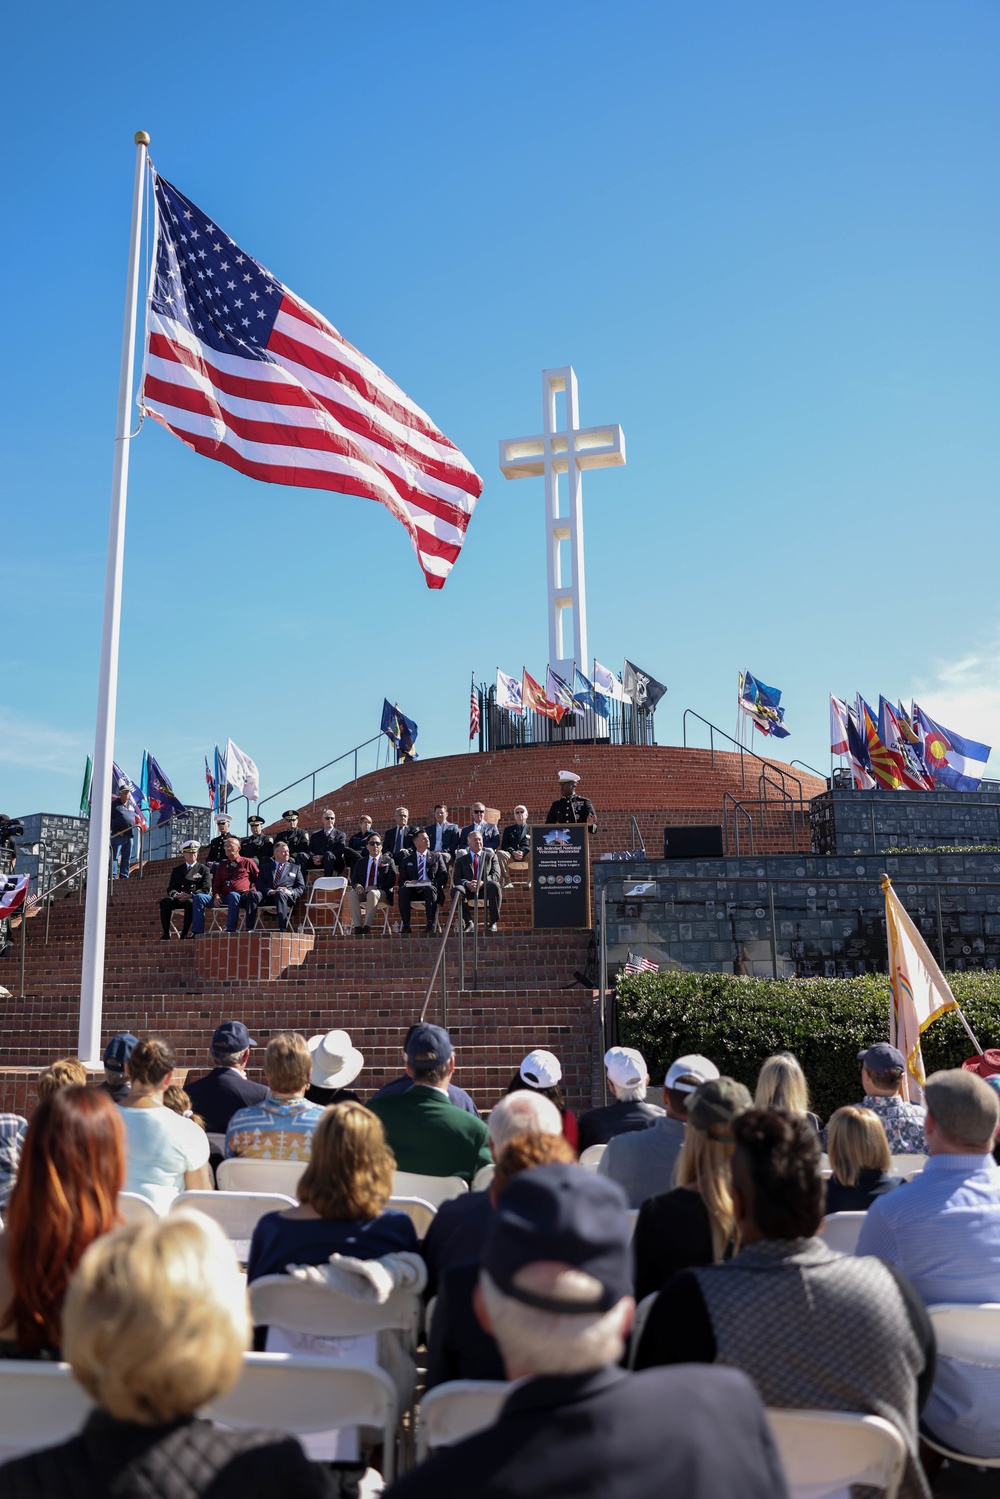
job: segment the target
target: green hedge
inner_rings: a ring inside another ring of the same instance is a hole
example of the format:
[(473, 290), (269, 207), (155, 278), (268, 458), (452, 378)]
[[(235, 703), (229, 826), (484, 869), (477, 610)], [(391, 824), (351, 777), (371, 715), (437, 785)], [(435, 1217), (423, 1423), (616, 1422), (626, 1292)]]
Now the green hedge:
[[(619, 1041), (642, 1051), (656, 1085), (676, 1056), (700, 1052), (714, 1061), (721, 1071), (745, 1083), (753, 1093), (760, 1065), (768, 1055), (785, 1049), (796, 1054), (807, 1075), (815, 1111), (825, 1119), (838, 1107), (859, 1099), (858, 1051), (887, 1036), (889, 993), (888, 976), (877, 975), (848, 979), (825, 978), (777, 980), (708, 973), (669, 972), (618, 978), (616, 987)], [(953, 992), (983, 1047), (1000, 1047), (1000, 972), (949, 974)], [(932, 1025), (923, 1037), (923, 1055), (927, 1072), (959, 1065), (974, 1049), (956, 1014), (948, 1013)]]

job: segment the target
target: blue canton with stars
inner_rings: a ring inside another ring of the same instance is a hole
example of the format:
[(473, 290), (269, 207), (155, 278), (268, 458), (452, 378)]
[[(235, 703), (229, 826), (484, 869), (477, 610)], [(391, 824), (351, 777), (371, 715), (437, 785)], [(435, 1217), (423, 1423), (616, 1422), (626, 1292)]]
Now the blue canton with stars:
[(244, 252), (199, 209), (158, 173), (154, 177), (158, 220), (156, 258), (150, 304), (161, 315), (181, 323), (208, 347), (222, 353), (265, 362), (275, 362), (265, 349), (284, 293), (280, 285), (262, 265)]

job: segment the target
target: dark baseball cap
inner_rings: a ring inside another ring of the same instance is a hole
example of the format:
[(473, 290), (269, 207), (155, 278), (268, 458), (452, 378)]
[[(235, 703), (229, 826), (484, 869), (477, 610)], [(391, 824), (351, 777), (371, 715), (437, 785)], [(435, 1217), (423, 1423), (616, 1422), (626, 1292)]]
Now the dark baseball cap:
[(432, 1067), (449, 1060), (454, 1055), (454, 1049), (447, 1031), (440, 1027), (428, 1024), (419, 1024), (413, 1027), (405, 1042), (405, 1052), (407, 1060), (415, 1067)]
[(884, 1041), (874, 1044), (864, 1051), (858, 1053), (858, 1061), (872, 1074), (894, 1070), (906, 1071), (906, 1063), (903, 1054), (896, 1048)]
[[(619, 1184), (576, 1165), (554, 1164), (516, 1174), (501, 1194), (493, 1214), (482, 1261), (483, 1268), (502, 1294), (547, 1312), (591, 1314), (608, 1311), (632, 1292), (629, 1239), (630, 1231), (627, 1201)], [(590, 1302), (569, 1302), (532, 1291), (518, 1283), (518, 1272), (538, 1262), (558, 1262), (587, 1273), (599, 1283), (600, 1290)]]
[(748, 1090), (744, 1085), (729, 1077), (723, 1076), (718, 1079), (708, 1081), (697, 1088), (687, 1106), (687, 1116), (688, 1124), (719, 1143), (732, 1143), (732, 1121), (753, 1106), (753, 1100)]
[(242, 1051), (250, 1047), (255, 1047), (259, 1044), (252, 1039), (246, 1026), (242, 1022), (230, 1021), (221, 1023), (213, 1033), (211, 1050), (216, 1051)]
[(131, 1033), (122, 1033), (114, 1036), (110, 1039), (105, 1049), (103, 1057), (103, 1064), (105, 1069), (123, 1071), (139, 1039)]

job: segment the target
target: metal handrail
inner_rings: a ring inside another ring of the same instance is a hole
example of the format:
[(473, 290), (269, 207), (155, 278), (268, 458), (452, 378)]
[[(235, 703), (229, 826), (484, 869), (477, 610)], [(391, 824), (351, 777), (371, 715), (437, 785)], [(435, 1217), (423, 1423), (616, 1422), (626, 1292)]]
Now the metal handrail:
[(799, 759), (794, 759), (788, 764), (793, 765), (798, 765), (804, 768), (819, 779), (829, 784), (829, 776), (819, 771), (809, 763)]
[(420, 1013), (419, 1022), (424, 1022), (436, 980), (444, 958), (447, 942), (451, 932), (456, 911), (461, 901), (461, 892), (456, 889), (453, 893), (453, 899), (439, 944), (438, 950), (428, 983), (422, 1008)]
[(315, 785), (317, 776), (342, 760), (354, 755), (354, 780), (358, 781), (357, 756), (359, 751), (382, 738), (381, 732), (367, 740), (312, 771), (307, 773), (265, 798), (257, 802), (257, 814), (260, 815), (261, 808), (270, 801), (282, 796), (288, 791), (310, 779), (312, 783), (310, 800), (315, 801), (316, 797)]
[(632, 813), (630, 834), (631, 838), (631, 850), (634, 855), (637, 846), (644, 855), (646, 851), (645, 842), (636, 818)]
[[(769, 785), (780, 794), (783, 804), (787, 803), (790, 810), (792, 840), (794, 845), (796, 834), (796, 802), (783, 784), (779, 785), (773, 781), (769, 781), (767, 772), (774, 768), (766, 763), (758, 779), (758, 800), (761, 829), (764, 825), (764, 809), (767, 802), (767, 789)], [(800, 802), (800, 808), (804, 814), (804, 805)]]
[(727, 791), (723, 791), (723, 806), (726, 852), (728, 857), (729, 851), (728, 821), (726, 817), (726, 802), (731, 802), (733, 806), (733, 820), (735, 847), (735, 856), (740, 857), (740, 848), (738, 816), (741, 812), (748, 822), (750, 845), (750, 855), (754, 857), (754, 843), (752, 818), (747, 808)]
[(690, 708), (684, 710), (682, 717), (682, 739), (683, 747), (687, 748), (686, 721), (689, 714), (694, 718), (706, 725), (710, 730), (710, 743), (711, 765), (714, 770), (714, 737), (716, 733), (733, 745), (740, 755), (741, 765), (741, 782), (745, 790), (745, 770), (743, 762), (744, 755), (748, 755), (769, 767), (784, 780), (786, 776), (799, 787), (799, 801), (804, 802), (801, 782), (798, 778), (785, 772), (777, 765), (741, 743)]

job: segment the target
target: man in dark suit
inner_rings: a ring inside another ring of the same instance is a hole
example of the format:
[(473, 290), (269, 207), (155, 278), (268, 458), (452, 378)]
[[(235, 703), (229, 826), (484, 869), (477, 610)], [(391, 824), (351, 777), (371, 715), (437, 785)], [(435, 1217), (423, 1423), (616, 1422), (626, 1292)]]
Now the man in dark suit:
[(285, 830), (280, 831), (278, 835), (288, 844), (289, 852), (293, 860), (302, 865), (302, 855), (308, 854), (309, 834), (299, 826), (299, 815), (297, 810), (291, 809), (285, 811), (282, 815), (289, 827)]
[(405, 853), (413, 848), (415, 835), (418, 830), (417, 825), (409, 821), (409, 809), (401, 805), (395, 809), (393, 827), (387, 829), (383, 839), (383, 848), (398, 865)]
[(442, 803), (435, 806), (434, 813), (434, 821), (426, 827), (430, 850), (447, 856), (450, 861), (461, 844), (461, 830), (457, 824), (448, 820), (448, 806)]
[(255, 889), (251, 892), (246, 921), (246, 931), (252, 931), (256, 927), (259, 910), (262, 905), (273, 905), (277, 913), (277, 924), (280, 931), (288, 930), (290, 913), (295, 903), (305, 890), (304, 875), (299, 865), (291, 860), (288, 845), (282, 840), (275, 845), (274, 857), (261, 865)]
[(429, 840), (426, 831), (420, 829), (415, 836), (414, 848), (403, 856), (399, 868), (399, 903), (402, 934), (410, 934), (411, 906), (414, 901), (424, 905), (426, 934), (433, 934), (436, 907), (443, 903), (447, 876), (447, 862), (441, 854), (428, 852)]
[(504, 828), (501, 837), (500, 846), (498, 851), (504, 880), (504, 888), (512, 888), (509, 876), (509, 866), (512, 861), (523, 867), (530, 858), (530, 831), (527, 809), (522, 803), (514, 808), (514, 823)]
[(228, 1021), (220, 1024), (213, 1033), (210, 1050), (214, 1070), (186, 1084), (192, 1110), (204, 1119), (206, 1132), (224, 1135), (232, 1117), (238, 1110), (260, 1102), (268, 1095), (269, 1089), (266, 1085), (249, 1080), (246, 1075), (251, 1049), (257, 1045), (242, 1022)]
[(248, 818), (251, 833), (242, 839), (240, 852), (243, 857), (252, 859), (260, 865), (274, 856), (275, 840), (269, 835), (263, 834), (264, 821), (262, 817), (255, 815)]
[(496, 932), (502, 900), (502, 877), (498, 856), (494, 849), (483, 849), (480, 835), (475, 829), (469, 833), (469, 847), (456, 855), (453, 874), (454, 888), (460, 892), (465, 903), (465, 931), (473, 931), (473, 921), (468, 917), (469, 903), (475, 901), (477, 894), (484, 895), (487, 905), (489, 928), (490, 932)]
[(650, 1370), (636, 1376), (618, 1367), (633, 1314), (626, 1202), (618, 1186), (575, 1166), (557, 1164), (519, 1172), (501, 1193), (487, 1240), (475, 1301), (478, 1318), (497, 1340), (508, 1379), (518, 1382), (504, 1402), (495, 1424), (437, 1453), (385, 1491), (390, 1499), (544, 1499), (556, 1493), (570, 1499), (656, 1499), (675, 1493), (687, 1499), (787, 1499), (786, 1483), (759, 1394), (740, 1371), (719, 1367)]
[(473, 821), (461, 829), (460, 836), (460, 846), (464, 848), (468, 847), (468, 838), (472, 831), (478, 832), (482, 840), (483, 847), (487, 849), (498, 849), (500, 844), (500, 833), (496, 824), (487, 821), (485, 815), (486, 808), (482, 802), (476, 802), (472, 808)]
[(212, 875), (207, 865), (198, 860), (200, 845), (196, 838), (182, 844), (183, 863), (173, 867), (168, 883), (167, 893), (160, 903), (162, 940), (169, 940), (171, 914), (177, 906), (183, 909), (182, 939), (188, 937), (193, 925), (196, 935), (204, 931), (204, 913), (212, 898)]
[(347, 891), (349, 907), (355, 936), (364, 937), (370, 935), (371, 924), (378, 907), (384, 902), (392, 906), (397, 872), (393, 859), (382, 852), (382, 843), (379, 835), (372, 833), (368, 839), (366, 852), (357, 859), (350, 877), (352, 882)]
[(322, 827), (309, 836), (307, 853), (301, 861), (304, 870), (315, 872), (322, 871), (326, 878), (343, 874), (346, 860), (346, 837), (342, 830), (336, 828), (336, 815), (333, 809), (327, 808), (322, 812)]

